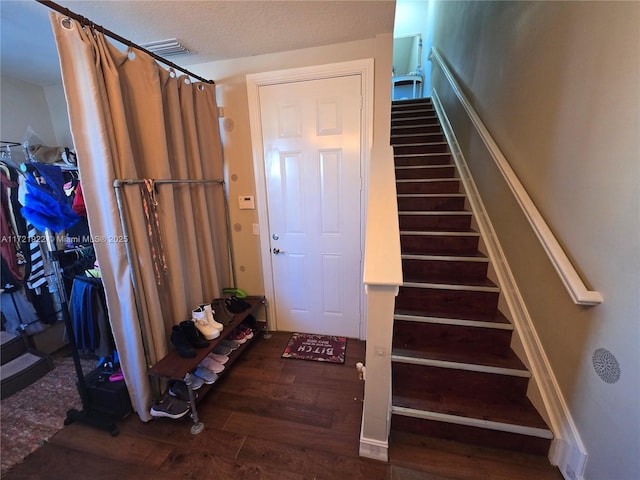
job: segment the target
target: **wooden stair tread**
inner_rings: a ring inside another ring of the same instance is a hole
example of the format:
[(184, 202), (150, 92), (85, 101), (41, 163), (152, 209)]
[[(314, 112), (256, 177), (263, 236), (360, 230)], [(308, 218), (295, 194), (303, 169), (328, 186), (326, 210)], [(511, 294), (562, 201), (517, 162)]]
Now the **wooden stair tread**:
[[(438, 260), (461, 261), (484, 261), (488, 262), (488, 257), (481, 252), (477, 251), (470, 253), (462, 253), (454, 255), (448, 255), (436, 254), (432, 255), (426, 254), (402, 254), (401, 257), (403, 259), (422, 260)], [(460, 231), (466, 231), (465, 229)]]
[(440, 319), (444, 322), (449, 319), (486, 322), (507, 325), (511, 325), (511, 322), (499, 311), (498, 311), (491, 315), (469, 315), (458, 313), (453, 313), (450, 315), (445, 316), (437, 315), (425, 310), (420, 310), (400, 309), (396, 308), (393, 314), (398, 315), (411, 316), (421, 318), (435, 318)]
[[(564, 480), (557, 468), (552, 466), (545, 455), (536, 455), (514, 451), (510, 452), (486, 445), (471, 445), (459, 442), (416, 434), (392, 429), (389, 438), (389, 455), (394, 461), (401, 462), (409, 468), (419, 468), (421, 464), (432, 465), (428, 473), (440, 475), (433, 477), (426, 474), (421, 477), (411, 476), (407, 478), (422, 478), (432, 480), (450, 478), (452, 472), (456, 472), (460, 465), (468, 464), (470, 471), (477, 472), (467, 478), (476, 480), (480, 479), (485, 480), (488, 476), (486, 472), (491, 472), (491, 478), (496, 478), (526, 480)], [(497, 466), (505, 461), (509, 463), (511, 470), (506, 474), (499, 474)], [(480, 465), (484, 466), (485, 470), (481, 471)]]
[[(412, 215), (414, 216), (418, 215), (426, 216), (424, 215), (441, 216), (450, 216), (454, 215), (467, 216), (472, 216), (472, 212), (468, 210), (462, 209), (457, 210), (401, 210), (398, 212), (399, 216), (408, 215)], [(467, 228), (470, 229), (470, 227)]]
[(418, 350), (394, 347), (391, 355), (412, 358), (419, 360), (423, 359), (472, 365), (480, 367), (484, 366), (516, 370), (526, 371), (526, 367), (513, 351), (509, 350), (501, 355), (495, 354), (491, 354), (478, 350), (453, 350), (445, 345), (431, 345), (427, 348)]
[(424, 277), (417, 278), (403, 277), (403, 286), (410, 288), (414, 288), (411, 284), (427, 284), (442, 285), (444, 286), (449, 285), (457, 287), (469, 287), (469, 289), (473, 289), (475, 287), (498, 288), (496, 284), (487, 278), (479, 280), (467, 279), (449, 279), (447, 280), (435, 277), (432, 278)]
[(401, 407), (415, 410), (469, 418), (545, 430), (549, 430), (547, 425), (531, 403), (526, 397), (504, 401), (497, 400), (494, 404), (479, 402), (471, 396), (465, 398), (453, 397), (439, 392), (431, 398), (422, 398), (408, 397), (394, 394), (392, 398), (392, 407)]
[(432, 105), (424, 104), (423, 105), (419, 105), (414, 108), (394, 108), (391, 112), (392, 116), (394, 115), (399, 116), (405, 113), (421, 113), (425, 112), (435, 116), (435, 110)]
[(394, 152), (394, 162), (395, 166), (414, 166), (437, 165), (452, 165), (452, 160), (451, 153), (447, 151), (448, 152), (433, 152), (411, 153), (400, 153)]
[(415, 178), (402, 178), (396, 180), (396, 184), (405, 184), (418, 183), (416, 184), (425, 183), (450, 183), (459, 182), (460, 180), (459, 178), (451, 176), (452, 177), (441, 177), (435, 178), (431, 177)]
[(401, 99), (393, 100), (392, 103), (393, 106), (412, 105), (422, 105), (420, 104), (432, 105), (432, 99), (429, 97), (420, 97), (422, 98), (410, 99)]
[[(450, 236), (454, 237), (459, 236), (463, 236), (476, 237), (480, 235), (478, 232), (469, 227), (463, 230), (448, 231), (446, 230), (400, 230), (400, 237), (407, 236), (416, 236), (427, 237), (436, 236), (440, 237), (445, 236)], [(450, 212), (449, 210), (444, 212)]]

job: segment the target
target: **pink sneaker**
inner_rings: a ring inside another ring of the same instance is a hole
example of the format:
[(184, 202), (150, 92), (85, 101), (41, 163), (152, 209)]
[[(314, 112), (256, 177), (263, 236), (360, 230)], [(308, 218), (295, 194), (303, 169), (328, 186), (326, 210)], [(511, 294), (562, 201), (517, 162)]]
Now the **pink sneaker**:
[(219, 363), (223, 365), (227, 363), (229, 359), (228, 355), (224, 355), (215, 353), (209, 353), (208, 357)]
[(238, 328), (236, 328), (227, 338), (230, 340), (237, 342), (241, 344), (245, 343), (247, 340), (246, 335)]
[(216, 374), (221, 373), (225, 368), (223, 365), (212, 359), (208, 357), (204, 358), (199, 365)]
[(242, 324), (238, 326), (238, 330), (239, 329), (244, 333), (246, 338), (249, 339), (253, 338), (254, 334), (251, 328), (246, 325)]

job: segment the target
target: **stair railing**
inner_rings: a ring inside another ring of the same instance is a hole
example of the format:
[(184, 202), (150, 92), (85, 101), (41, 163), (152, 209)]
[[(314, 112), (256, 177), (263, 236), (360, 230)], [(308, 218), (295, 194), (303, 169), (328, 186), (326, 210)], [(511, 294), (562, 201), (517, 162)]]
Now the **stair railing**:
[(432, 48), (430, 58), (437, 63), (466, 112), (488, 150), (532, 228), (552, 263), (569, 294), (575, 304), (591, 306), (601, 304), (603, 299), (600, 293), (588, 288), (530, 197), (492, 136), (464, 94), (447, 65), (436, 48)]

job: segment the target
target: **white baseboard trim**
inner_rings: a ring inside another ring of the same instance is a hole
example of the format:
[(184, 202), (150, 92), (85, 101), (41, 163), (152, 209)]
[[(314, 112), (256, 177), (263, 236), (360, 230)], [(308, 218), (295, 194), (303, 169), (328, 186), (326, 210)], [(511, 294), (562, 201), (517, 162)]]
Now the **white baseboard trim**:
[(519, 336), (530, 365), (531, 373), (537, 383), (551, 423), (550, 428), (555, 434), (549, 454), (550, 463), (558, 466), (565, 478), (572, 480), (582, 479), (586, 464), (587, 454), (545, 353), (521, 294), (518, 288), (499, 241), (487, 213), (449, 120), (435, 89), (431, 93), (432, 100), (448, 142), (471, 208), (486, 246), (491, 263), (495, 269), (501, 289), (511, 314), (515, 330)]
[(359, 456), (384, 462), (388, 462), (388, 441), (381, 441), (360, 436)]

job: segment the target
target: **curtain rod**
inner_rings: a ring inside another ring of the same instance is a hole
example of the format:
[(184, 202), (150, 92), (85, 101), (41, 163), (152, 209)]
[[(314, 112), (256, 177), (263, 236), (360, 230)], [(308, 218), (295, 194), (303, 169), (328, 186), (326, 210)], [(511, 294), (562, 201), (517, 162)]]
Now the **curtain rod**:
[(215, 84), (214, 80), (208, 80), (185, 69), (168, 60), (121, 36), (95, 23), (89, 19), (70, 10), (52, 1), (42, 0), (35, 0), (39, 3), (80, 22), (84, 26), (88, 26), (128, 46), (144, 52), (157, 60), (202, 82), (210, 84)]

